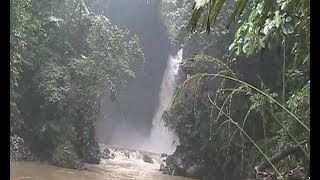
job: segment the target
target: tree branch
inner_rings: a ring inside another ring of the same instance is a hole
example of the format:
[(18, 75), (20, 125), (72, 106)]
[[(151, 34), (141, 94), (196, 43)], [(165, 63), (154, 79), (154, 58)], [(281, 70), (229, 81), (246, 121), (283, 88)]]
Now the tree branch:
[[(272, 164), (276, 163), (288, 156), (292, 154), (293, 154), (300, 149), (300, 146), (308, 142), (305, 140), (299, 143), (299, 144), (288, 147), (280, 151), (273, 156), (269, 159)], [(259, 165), (255, 167), (256, 171), (260, 172), (271, 166), (271, 164), (267, 161), (263, 161), (263, 162), (259, 164)]]

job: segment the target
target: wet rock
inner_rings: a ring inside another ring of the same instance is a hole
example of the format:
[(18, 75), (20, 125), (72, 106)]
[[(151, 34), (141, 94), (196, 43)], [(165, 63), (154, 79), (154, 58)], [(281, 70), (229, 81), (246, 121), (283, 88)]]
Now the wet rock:
[(143, 161), (147, 163), (151, 163), (152, 165), (153, 161), (149, 156), (145, 155), (143, 155)]
[[(176, 150), (173, 155), (173, 156), (169, 161), (172, 166), (173, 166), (177, 174), (184, 176), (186, 174), (186, 170), (188, 165), (187, 163), (192, 161), (187, 154), (189, 151), (185, 148), (187, 147), (181, 146), (177, 146)], [(188, 158), (190, 159), (187, 159)], [(168, 165), (168, 162), (167, 163)]]
[(185, 170), (186, 169), (186, 165), (183, 160), (182, 157), (179, 156), (175, 158), (175, 162), (174, 162), (176, 166), (177, 167), (179, 168), (177, 169)]
[(53, 152), (51, 160), (51, 164), (58, 166), (74, 169), (84, 169), (84, 165), (83, 163), (78, 156), (74, 148), (75, 147), (70, 144), (72, 143), (67, 142), (63, 144), (59, 144)]
[[(190, 146), (182, 145), (178, 145), (180, 146), (177, 146), (176, 150), (173, 154), (166, 157), (166, 163), (161, 169), (165, 174), (181, 176), (205, 180), (210, 180), (223, 179), (223, 175), (221, 178), (221, 174), (216, 169), (213, 161), (209, 161), (203, 157), (209, 157), (207, 156), (202, 156), (203, 152), (201, 148), (190, 148)], [(228, 179), (232, 179), (230, 178), (225, 178)]]
[(180, 145), (178, 146), (177, 146), (176, 150), (173, 155), (171, 155), (167, 156), (165, 162), (161, 168), (161, 169), (165, 174), (182, 176), (193, 177), (199, 178), (201, 173), (202, 171), (203, 173), (203, 167), (199, 161), (199, 157), (196, 156), (194, 152), (187, 147), (187, 146)]
[(91, 164), (98, 164), (100, 163), (101, 155), (100, 151), (100, 147), (97, 141), (95, 140), (93, 141), (85, 148), (84, 153), (84, 162)]
[(101, 154), (101, 157), (104, 159), (114, 159), (115, 157), (115, 155), (107, 148), (105, 148)]
[(37, 160), (37, 159), (31, 151), (29, 147), (25, 144), (24, 139), (16, 135), (12, 136), (10, 136), (10, 161), (30, 161)]
[(186, 170), (187, 175), (190, 177), (196, 178), (200, 178), (202, 173), (203, 172), (205, 167), (202, 165), (201, 165), (196, 164), (192, 166)]
[(130, 158), (130, 153), (128, 152), (124, 152), (124, 155), (128, 158)]
[(167, 166), (166, 162), (167, 156), (167, 155), (163, 153), (162, 155), (161, 153), (161, 163), (159, 171), (160, 169), (160, 171), (164, 171)]
[(161, 159), (162, 158), (169, 156), (165, 153), (162, 153), (161, 155)]
[(161, 164), (160, 169), (165, 174), (173, 175), (174, 168), (173, 163), (174, 159), (173, 161), (174, 156), (172, 155), (170, 155), (166, 157), (164, 162)]
[(173, 155), (169, 155), (166, 159), (166, 161), (165, 165), (167, 165), (162, 168), (164, 174), (175, 175), (184, 176), (185, 174), (185, 170), (182, 163), (180, 158)]

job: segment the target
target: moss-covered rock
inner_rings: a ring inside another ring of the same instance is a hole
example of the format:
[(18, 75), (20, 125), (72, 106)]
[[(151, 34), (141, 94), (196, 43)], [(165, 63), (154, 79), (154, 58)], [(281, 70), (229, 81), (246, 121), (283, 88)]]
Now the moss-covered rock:
[(51, 161), (52, 164), (58, 166), (75, 169), (84, 169), (84, 164), (78, 156), (74, 148), (71, 144), (70, 142), (65, 142), (67, 143), (60, 144), (56, 147), (52, 154)]
[(98, 164), (100, 163), (101, 155), (100, 148), (98, 143), (97, 140), (93, 140), (86, 148), (85, 146), (84, 157), (84, 161), (87, 163), (94, 164)]

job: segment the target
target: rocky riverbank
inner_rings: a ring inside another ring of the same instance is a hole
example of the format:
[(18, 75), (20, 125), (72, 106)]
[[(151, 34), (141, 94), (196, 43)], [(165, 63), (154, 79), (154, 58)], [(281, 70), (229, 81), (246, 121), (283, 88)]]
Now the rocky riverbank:
[(163, 163), (160, 170), (165, 174), (188, 177), (192, 178), (213, 180), (217, 179), (215, 171), (213, 168), (207, 168), (213, 166), (206, 166), (204, 161), (198, 156), (199, 154), (190, 150), (183, 146), (179, 145), (174, 153), (174, 154), (167, 156), (163, 156)]
[[(53, 165), (66, 168), (72, 169), (76, 169), (81, 170), (86, 169), (86, 164), (100, 164), (101, 159), (107, 160), (122, 157), (129, 159), (141, 159), (143, 162), (151, 164), (158, 163), (160, 168), (160, 155), (155, 153), (133, 150), (116, 147), (107, 146), (102, 144), (98, 144), (98, 141), (93, 142), (83, 149), (83, 156), (81, 157), (75, 147), (68, 140), (66, 142), (57, 146), (53, 151), (51, 157), (47, 160), (41, 160)], [(24, 140), (23, 138), (16, 135), (10, 136), (10, 161), (40, 161), (40, 159), (32, 152), (30, 147)]]
[[(96, 140), (83, 149), (82, 153), (77, 151), (74, 145), (67, 141), (65, 143), (59, 144), (55, 147), (51, 154), (49, 158), (46, 159), (37, 157), (37, 155), (33, 153), (29, 145), (23, 138), (13, 134), (10, 138), (10, 161), (45, 161), (53, 165), (72, 169), (76, 169), (80, 170), (85, 169), (84, 163), (95, 164), (100, 164), (101, 155), (100, 148), (98, 143)], [(81, 154), (82, 156), (78, 155)]]
[(14, 136), (10, 136), (10, 161), (30, 161), (37, 160), (37, 159), (31, 151), (29, 146), (25, 143), (24, 139), (16, 135), (12, 135)]

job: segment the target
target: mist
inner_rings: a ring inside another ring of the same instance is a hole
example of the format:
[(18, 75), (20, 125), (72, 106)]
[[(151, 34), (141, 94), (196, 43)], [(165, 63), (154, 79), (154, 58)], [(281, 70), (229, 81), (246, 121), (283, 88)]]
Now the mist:
[(147, 61), (143, 70), (139, 69), (135, 73), (135, 78), (128, 81), (126, 92), (117, 97), (117, 102), (112, 103), (107, 95), (102, 97), (99, 115), (97, 122), (97, 136), (100, 142), (106, 144), (111, 144), (129, 148), (141, 148), (148, 137), (149, 137), (152, 126), (152, 119), (158, 105), (158, 96), (162, 78), (169, 55), (172, 54), (170, 42), (166, 29), (161, 19), (160, 10), (160, 1), (151, 1), (148, 3), (144, 0), (113, 0), (104, 2), (109, 4), (103, 7), (103, 1), (97, 8), (101, 11), (109, 18), (111, 22), (123, 28), (127, 28), (132, 33), (139, 35), (141, 45)]

